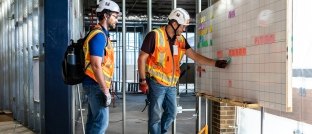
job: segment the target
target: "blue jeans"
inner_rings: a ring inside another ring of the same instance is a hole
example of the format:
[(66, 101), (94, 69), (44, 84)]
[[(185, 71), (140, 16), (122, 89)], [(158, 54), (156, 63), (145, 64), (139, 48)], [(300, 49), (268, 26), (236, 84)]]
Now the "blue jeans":
[(104, 107), (103, 103), (103, 99), (101, 95), (103, 95), (103, 93), (101, 90), (99, 85), (83, 85), (84, 90), (85, 90), (88, 97), (88, 111), (86, 127), (86, 134), (105, 134), (105, 132), (108, 126), (109, 122), (109, 107)]
[(149, 107), (148, 118), (149, 116), (148, 125), (150, 133), (151, 134), (165, 134), (175, 118), (177, 113), (176, 92), (176, 87), (170, 87), (164, 86), (158, 83), (153, 79), (148, 79), (147, 81), (149, 88), (148, 100), (150, 101)]

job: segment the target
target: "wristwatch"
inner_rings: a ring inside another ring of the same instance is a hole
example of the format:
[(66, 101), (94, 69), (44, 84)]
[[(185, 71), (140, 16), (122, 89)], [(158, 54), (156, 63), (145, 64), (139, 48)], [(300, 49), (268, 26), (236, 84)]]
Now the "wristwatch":
[(140, 78), (139, 81), (140, 83), (146, 80), (145, 78)]

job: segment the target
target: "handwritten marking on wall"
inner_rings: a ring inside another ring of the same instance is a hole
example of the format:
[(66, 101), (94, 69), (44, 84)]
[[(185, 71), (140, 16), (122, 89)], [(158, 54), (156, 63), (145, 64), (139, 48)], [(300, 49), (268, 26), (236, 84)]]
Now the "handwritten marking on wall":
[(204, 28), (204, 29), (199, 30), (199, 35), (206, 35), (208, 32), (208, 28)]
[(232, 85), (232, 80), (228, 80), (228, 87), (230, 87), (231, 89)]
[(206, 16), (202, 16), (200, 19), (200, 23), (202, 23), (206, 21)]
[(224, 51), (221, 50), (217, 51), (217, 56), (218, 58), (222, 58), (223, 56), (223, 52)]
[(241, 56), (246, 56), (246, 52), (247, 54), (246, 49), (247, 48), (233, 48), (235, 49), (230, 49), (228, 50), (228, 54), (230, 57)]
[(231, 10), (230, 12), (229, 10), (228, 17), (230, 19), (235, 17), (235, 10)]
[(276, 41), (275, 36), (275, 34), (267, 34), (269, 35), (264, 35), (258, 36), (254, 38), (254, 44), (257, 45), (270, 44), (275, 42)]

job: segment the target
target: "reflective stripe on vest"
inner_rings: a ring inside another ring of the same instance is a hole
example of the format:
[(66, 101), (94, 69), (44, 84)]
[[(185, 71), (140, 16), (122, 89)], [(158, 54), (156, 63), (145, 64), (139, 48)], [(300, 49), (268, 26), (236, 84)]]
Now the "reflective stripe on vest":
[(178, 36), (176, 40), (175, 45), (177, 45), (178, 50), (178, 54), (173, 56), (172, 55), (170, 49), (169, 43), (167, 40), (167, 36), (165, 31), (165, 27), (160, 27), (162, 28), (156, 29), (154, 30), (155, 34), (155, 46), (154, 53), (150, 56), (148, 57), (147, 62), (146, 69), (148, 74), (152, 77), (159, 83), (165, 86), (176, 86), (177, 81), (179, 80), (180, 72), (180, 62), (185, 52), (185, 41), (183, 37), (182, 36)]
[[(107, 46), (105, 47), (105, 51), (106, 55), (104, 57), (103, 55), (103, 60), (101, 65), (102, 67), (102, 71), (105, 81), (106, 87), (110, 87), (114, 70), (114, 50), (111, 42), (109, 38), (107, 40)], [(91, 32), (87, 38), (84, 43), (85, 60), (85, 64), (87, 68), (85, 74), (87, 75), (94, 80), (97, 81), (95, 77), (94, 73), (90, 65), (89, 67), (88, 65), (90, 62), (89, 42), (96, 34), (100, 33), (104, 34), (104, 37), (106, 37), (102, 30), (99, 30), (97, 29), (92, 31)], [(100, 45), (99, 43), (98, 45)]]

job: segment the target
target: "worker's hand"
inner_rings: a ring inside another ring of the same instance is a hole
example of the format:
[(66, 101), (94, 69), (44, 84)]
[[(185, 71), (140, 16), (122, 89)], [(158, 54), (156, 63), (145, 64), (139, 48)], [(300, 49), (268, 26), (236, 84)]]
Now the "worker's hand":
[(109, 89), (110, 91), (110, 89), (104, 86), (102, 90), (103, 94), (102, 92), (103, 97), (102, 101), (103, 99), (103, 104), (106, 108), (107, 107), (111, 104), (111, 95)]
[(215, 67), (222, 68), (224, 68), (228, 65), (227, 60), (216, 60), (215, 63)]
[(141, 90), (143, 94), (148, 94), (148, 86), (146, 82), (146, 81), (142, 82), (140, 84), (140, 90)]
[(105, 106), (103, 107), (108, 107), (110, 105), (111, 101), (111, 96), (109, 92), (105, 93), (103, 92), (99, 92), (101, 93), (97, 93), (96, 96), (99, 100), (100, 101), (100, 105)]
[(104, 94), (106, 97), (106, 103), (104, 100), (104, 105), (105, 103), (107, 107), (108, 106), (111, 104), (111, 95), (109, 92)]

